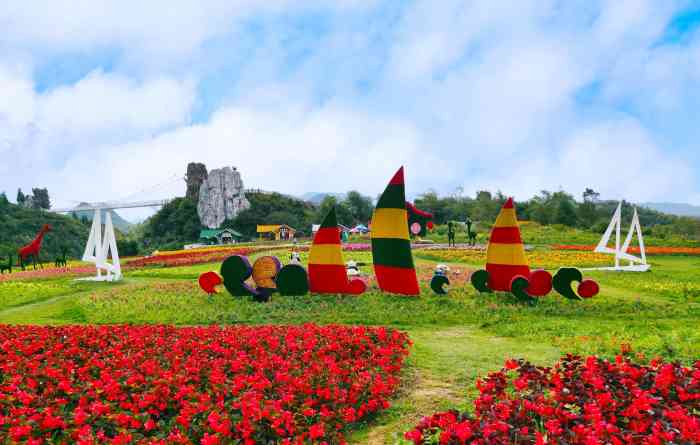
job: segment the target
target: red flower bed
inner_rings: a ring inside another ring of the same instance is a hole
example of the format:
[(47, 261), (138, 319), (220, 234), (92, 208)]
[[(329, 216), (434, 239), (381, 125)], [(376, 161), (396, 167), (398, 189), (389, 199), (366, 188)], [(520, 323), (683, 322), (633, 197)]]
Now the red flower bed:
[(474, 416), (454, 411), (439, 413), (424, 419), (404, 436), (415, 444), (442, 444), (446, 445), (467, 444), (509, 444), (654, 445), (668, 444), (687, 445), (700, 443), (700, 361), (690, 368), (668, 363), (654, 362), (647, 366), (635, 364), (628, 359), (618, 358), (614, 363), (591, 356), (584, 360), (579, 357), (566, 356), (553, 368), (541, 368), (522, 361), (509, 361), (501, 371), (490, 375), (478, 383), (480, 395), (474, 404), (475, 412)]
[(343, 443), (343, 433), (347, 426), (389, 405), (387, 400), (399, 383), (399, 373), (410, 342), (405, 334), (385, 328), (304, 325), (300, 326), (173, 327), (169, 326), (82, 326), (54, 327), (0, 326), (0, 443), (103, 443), (256, 444)]

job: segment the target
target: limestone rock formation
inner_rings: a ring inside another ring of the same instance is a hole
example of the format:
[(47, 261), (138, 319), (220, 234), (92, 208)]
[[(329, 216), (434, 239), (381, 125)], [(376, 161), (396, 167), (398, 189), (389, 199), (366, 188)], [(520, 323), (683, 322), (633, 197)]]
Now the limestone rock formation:
[(190, 162), (187, 167), (187, 171), (185, 179), (187, 184), (186, 197), (194, 202), (198, 201), (200, 187), (202, 183), (207, 177), (207, 170), (205, 164), (201, 163)]
[(244, 194), (244, 188), (240, 173), (233, 167), (225, 167), (211, 170), (201, 184), (199, 191), (199, 197), (197, 209), (202, 224), (209, 228), (218, 228), (224, 220), (236, 217), (241, 211), (249, 208), (250, 204)]

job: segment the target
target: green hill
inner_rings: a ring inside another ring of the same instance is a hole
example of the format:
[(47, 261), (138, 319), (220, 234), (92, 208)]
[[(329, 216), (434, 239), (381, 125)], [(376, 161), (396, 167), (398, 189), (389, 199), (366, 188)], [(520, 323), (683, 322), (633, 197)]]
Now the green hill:
[[(133, 228), (133, 224), (129, 222), (123, 218), (114, 210), (109, 210), (111, 215), (113, 224), (116, 229), (123, 233), (127, 233)], [(79, 210), (90, 205), (86, 203), (80, 203), (69, 215), (75, 214), (78, 219), (87, 218), (91, 223), (94, 216), (94, 210)], [(104, 210), (102, 213), (102, 220), (104, 225)]]
[(90, 227), (71, 217), (42, 210), (24, 208), (0, 199), (0, 257), (6, 258), (10, 254), (16, 259), (18, 249), (32, 241), (43, 224), (49, 224), (53, 230), (45, 236), (40, 256), (43, 261), (52, 261), (59, 255), (62, 248), (67, 248), (69, 258), (78, 258), (82, 255), (87, 239)]

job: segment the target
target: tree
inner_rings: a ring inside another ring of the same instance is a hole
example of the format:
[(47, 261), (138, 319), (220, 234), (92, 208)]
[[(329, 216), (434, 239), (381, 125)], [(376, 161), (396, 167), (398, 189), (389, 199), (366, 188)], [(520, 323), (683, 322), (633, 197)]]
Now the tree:
[(9, 201), (5, 192), (4, 191), (0, 193), (0, 205), (5, 205), (9, 203)]
[(43, 209), (48, 210), (51, 206), (48, 190), (45, 188), (33, 188), (32, 191), (33, 194), (32, 199), (32, 207), (38, 209)]
[(584, 202), (591, 202), (595, 203), (599, 201), (600, 195), (600, 193), (596, 192), (592, 189), (590, 188), (586, 188), (582, 195), (583, 197)]
[(144, 239), (152, 246), (161, 245), (171, 243), (184, 243), (198, 241), (201, 224), (196, 208), (196, 204), (192, 201), (186, 198), (175, 198), (162, 207), (158, 212), (147, 220), (147, 224), (144, 230)]
[[(297, 229), (297, 236), (311, 233), (311, 224), (317, 219), (317, 212), (315, 208), (312, 204), (277, 193), (245, 193), (251, 205), (249, 208), (239, 213), (236, 218), (222, 222), (222, 228), (232, 228), (249, 238), (256, 237), (256, 229), (258, 224), (270, 224), (269, 217), (273, 213), (282, 211), (294, 215), (294, 220), (298, 226), (296, 226), (286, 221), (282, 223), (288, 224)], [(276, 218), (281, 215), (277, 214)]]
[(418, 197), (414, 200), (414, 205), (419, 209), (433, 214), (435, 223), (439, 224), (443, 224), (448, 220), (448, 216), (446, 213), (446, 201), (438, 197), (437, 193), (433, 190), (429, 190)]
[(555, 222), (559, 224), (563, 224), (572, 227), (576, 226), (577, 222), (576, 210), (574, 204), (573, 199), (564, 199), (566, 198), (558, 200), (555, 217)]
[(22, 188), (18, 188), (17, 196), (16, 200), (18, 205), (23, 206), (26, 200), (26, 198), (24, 194), (21, 189)]
[(577, 215), (581, 225), (586, 228), (591, 228), (595, 223), (597, 219), (596, 208), (596, 203), (599, 202), (599, 196), (601, 195), (590, 188), (586, 188), (582, 194), (583, 198), (583, 202), (578, 207)]
[(327, 195), (322, 200), (316, 213), (316, 218), (317, 224), (321, 222), (333, 207), (335, 207), (337, 219), (338, 223), (348, 226), (353, 224), (353, 217), (351, 212), (347, 205), (343, 202), (339, 202), (335, 196)]
[(367, 224), (372, 215), (373, 205), (371, 198), (363, 195), (354, 190), (347, 193), (346, 197), (343, 203), (348, 209), (353, 219), (353, 223), (358, 223)]

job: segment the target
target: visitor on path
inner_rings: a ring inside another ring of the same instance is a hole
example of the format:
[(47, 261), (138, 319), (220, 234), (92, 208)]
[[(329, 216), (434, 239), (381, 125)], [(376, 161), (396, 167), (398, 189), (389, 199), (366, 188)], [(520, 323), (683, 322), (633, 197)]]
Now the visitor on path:
[(454, 226), (452, 221), (448, 221), (448, 246), (451, 247), (455, 247), (455, 235)]

